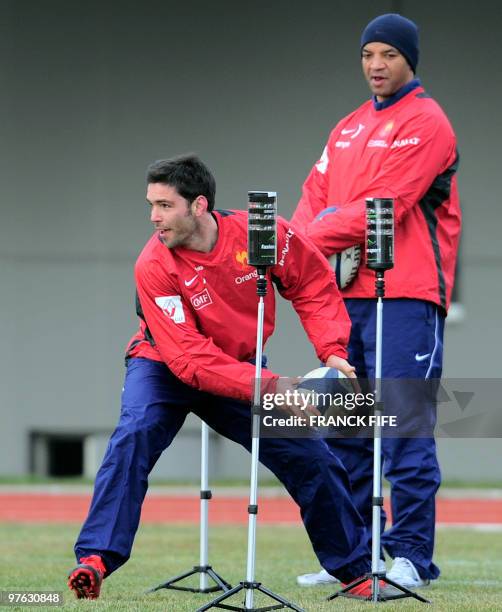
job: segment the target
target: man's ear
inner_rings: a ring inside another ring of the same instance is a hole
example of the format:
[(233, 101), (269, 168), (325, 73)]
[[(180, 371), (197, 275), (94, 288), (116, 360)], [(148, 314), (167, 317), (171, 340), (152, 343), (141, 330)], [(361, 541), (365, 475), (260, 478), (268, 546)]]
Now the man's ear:
[(195, 216), (200, 216), (206, 212), (208, 208), (208, 201), (206, 197), (202, 195), (198, 195), (194, 200), (191, 205), (192, 214)]

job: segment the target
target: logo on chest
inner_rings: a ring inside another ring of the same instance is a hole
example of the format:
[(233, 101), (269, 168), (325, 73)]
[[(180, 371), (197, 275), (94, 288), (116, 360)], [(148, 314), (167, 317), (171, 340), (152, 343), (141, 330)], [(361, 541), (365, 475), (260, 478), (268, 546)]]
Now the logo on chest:
[(350, 134), (350, 138), (353, 140), (354, 139), (358, 136), (365, 127), (363, 124), (359, 123), (357, 128), (346, 128), (341, 130), (341, 134), (345, 136)]
[(190, 302), (195, 310), (199, 310), (213, 303), (211, 297), (207, 288), (204, 289), (204, 290), (194, 295), (190, 298)]

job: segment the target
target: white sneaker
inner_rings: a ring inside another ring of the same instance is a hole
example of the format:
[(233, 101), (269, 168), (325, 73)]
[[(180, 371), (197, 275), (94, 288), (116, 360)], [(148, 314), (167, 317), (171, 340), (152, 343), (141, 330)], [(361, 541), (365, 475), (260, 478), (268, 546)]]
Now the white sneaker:
[[(336, 578), (330, 574), (324, 569), (322, 569), (316, 573), (310, 573), (298, 576), (297, 577), (297, 583), (301, 586), (320, 586), (324, 585), (329, 584), (339, 583), (340, 581)], [(382, 560), (380, 560), (379, 565), (379, 571), (386, 571), (385, 562)]]
[(409, 559), (402, 557), (395, 557), (391, 570), (388, 572), (387, 577), (391, 580), (406, 588), (417, 588), (426, 586), (430, 584), (430, 580), (426, 579), (422, 579), (419, 575), (417, 570), (414, 565)]
[(301, 586), (315, 586), (338, 583), (340, 582), (339, 580), (330, 574), (324, 569), (322, 569), (316, 573), (310, 573), (298, 576), (297, 577), (297, 583)]

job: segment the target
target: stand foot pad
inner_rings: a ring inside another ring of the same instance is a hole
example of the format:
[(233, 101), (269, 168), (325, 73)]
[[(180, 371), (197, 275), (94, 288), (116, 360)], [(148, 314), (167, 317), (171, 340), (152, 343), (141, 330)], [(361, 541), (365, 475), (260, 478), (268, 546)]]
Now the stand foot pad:
[[(258, 582), (240, 582), (240, 584), (232, 589), (221, 595), (209, 603), (199, 608), (196, 612), (203, 612), (212, 608), (217, 608), (239, 612), (265, 612), (270, 610), (289, 609), (299, 612), (305, 612), (303, 609), (290, 602), (281, 596), (274, 593)], [(266, 595), (277, 603), (273, 605), (255, 608), (247, 608), (245, 602), (243, 606), (238, 606), (222, 603), (223, 601), (244, 590), (252, 589), (260, 592)]]
[[(177, 576), (145, 592), (150, 593), (163, 589), (170, 589), (195, 593), (210, 593), (222, 590), (226, 592), (232, 589), (232, 586), (213, 570), (211, 566), (194, 566), (193, 569)], [(198, 574), (207, 574), (216, 584), (212, 586), (205, 588), (186, 587), (178, 584), (177, 583), (189, 577)]]
[(367, 601), (372, 601), (381, 602), (405, 598), (411, 597), (423, 603), (431, 604), (431, 602), (407, 588), (395, 582), (383, 575), (379, 574), (375, 574), (377, 578), (400, 592), (386, 595), (379, 592), (374, 600), (373, 595), (367, 596), (368, 597), (352, 594), (350, 591), (369, 579), (372, 580), (374, 575), (370, 573), (359, 579), (350, 583), (342, 589), (333, 594), (327, 598), (328, 601), (338, 597), (342, 597)]

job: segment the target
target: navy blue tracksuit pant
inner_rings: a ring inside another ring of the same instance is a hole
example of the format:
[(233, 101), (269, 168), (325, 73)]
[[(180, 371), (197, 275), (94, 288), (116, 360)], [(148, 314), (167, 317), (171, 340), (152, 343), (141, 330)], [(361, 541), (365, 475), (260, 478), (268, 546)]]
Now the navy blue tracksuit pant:
[[(382, 535), (382, 544), (392, 557), (405, 557), (413, 562), (422, 578), (433, 579), (439, 577), (439, 568), (432, 562), (435, 532), (435, 496), (440, 484), (440, 471), (436, 456), (434, 437), (414, 437), (404, 438), (382, 437), (383, 471), (391, 486), (392, 527)], [(440, 379), (442, 370), (444, 316), (434, 304), (425, 301), (406, 299), (384, 299), (383, 311), (382, 379)], [(337, 439), (331, 438), (326, 441), (346, 467), (351, 481), (354, 502), (371, 532), (372, 510), (373, 456), (373, 440), (360, 438)], [(376, 324), (376, 299), (346, 299), (345, 304), (352, 322), (352, 328), (349, 347), (349, 362), (356, 367), (357, 376), (372, 379), (375, 375)], [(399, 393), (392, 397), (383, 397), (385, 413), (407, 415), (414, 425), (432, 431), (436, 420), (436, 407), (434, 402), (416, 404), (416, 397), (409, 385), (403, 383)]]
[[(149, 474), (162, 452), (170, 445), (191, 410), (217, 432), (251, 450), (251, 412), (248, 404), (201, 392), (180, 382), (163, 363), (134, 357), (128, 363), (119, 423), (110, 440), (103, 462), (97, 475), (91, 507), (75, 546), (77, 559), (94, 554), (102, 555), (109, 575), (129, 558), (139, 522), (141, 507), (147, 490)], [(322, 439), (275, 439), (263, 438), (260, 442), (260, 460), (279, 478), (300, 508), (302, 518), (316, 554), (323, 567), (346, 583), (370, 570), (370, 554), (367, 530), (352, 500), (348, 475), (340, 460), (331, 451)]]

